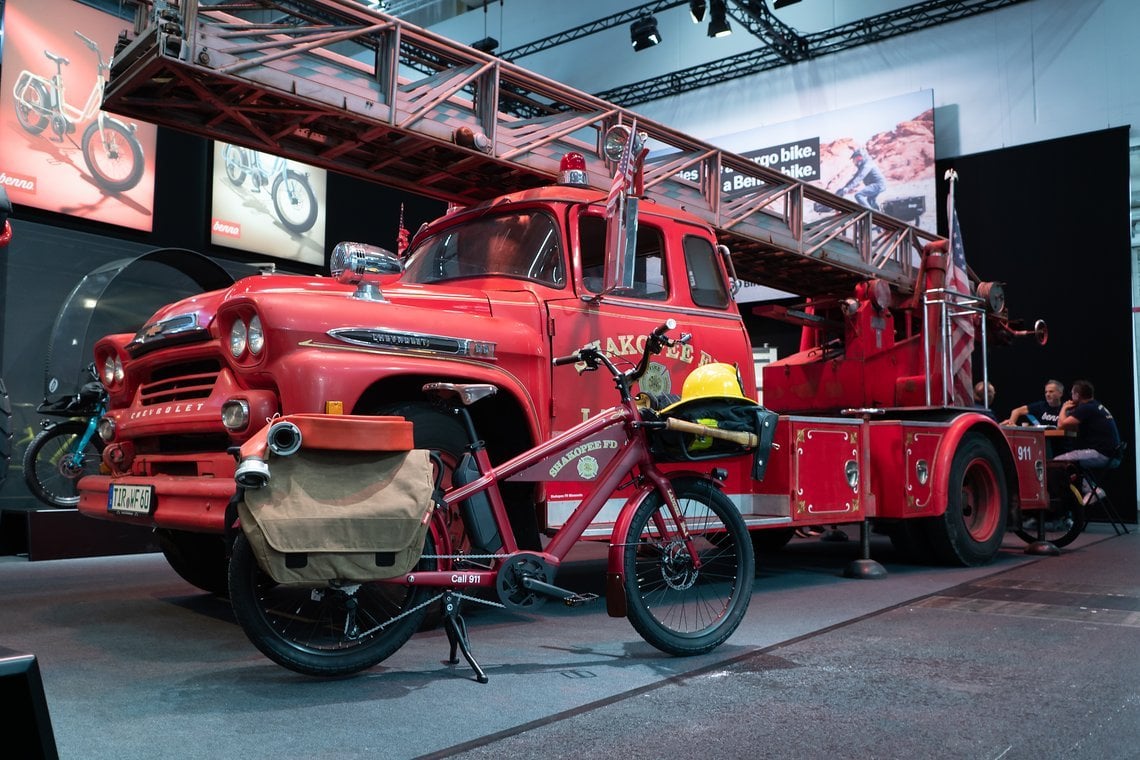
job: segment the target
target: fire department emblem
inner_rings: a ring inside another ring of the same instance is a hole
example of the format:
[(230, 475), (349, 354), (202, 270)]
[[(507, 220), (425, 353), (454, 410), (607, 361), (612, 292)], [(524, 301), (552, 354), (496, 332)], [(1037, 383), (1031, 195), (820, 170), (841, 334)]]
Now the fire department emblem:
[(645, 373), (639, 380), (639, 386), (641, 391), (652, 395), (660, 396), (670, 393), (671, 385), (671, 381), (669, 373), (665, 366), (656, 362), (651, 362), (648, 366)]
[(592, 480), (598, 475), (599, 469), (598, 461), (595, 457), (587, 455), (580, 458), (577, 464), (577, 471), (579, 476), (586, 480)]

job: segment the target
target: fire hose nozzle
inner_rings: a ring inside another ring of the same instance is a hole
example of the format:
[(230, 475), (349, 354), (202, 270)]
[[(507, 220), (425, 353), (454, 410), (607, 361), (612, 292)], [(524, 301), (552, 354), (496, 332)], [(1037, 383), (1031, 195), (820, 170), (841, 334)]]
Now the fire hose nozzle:
[(264, 459), (257, 457), (247, 457), (241, 461), (235, 471), (234, 479), (238, 485), (246, 489), (256, 490), (267, 486), (270, 480), (270, 474), (268, 464)]
[(301, 448), (302, 440), (302, 434), (300, 428), (292, 422), (285, 421), (274, 424), (268, 432), (267, 441), (269, 450), (278, 456), (290, 456), (294, 454)]

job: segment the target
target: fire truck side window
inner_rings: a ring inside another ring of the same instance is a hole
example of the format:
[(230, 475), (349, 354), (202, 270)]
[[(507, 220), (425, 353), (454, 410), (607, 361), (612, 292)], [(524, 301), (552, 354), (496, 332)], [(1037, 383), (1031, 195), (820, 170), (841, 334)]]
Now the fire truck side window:
[(409, 255), (405, 267), (404, 282), (431, 283), (455, 279), (493, 275), (528, 279), (557, 287), (565, 286), (565, 268), (558, 227), (547, 214), (536, 211), (522, 211), (505, 215), (481, 217), (448, 229), (418, 245)]
[[(665, 259), (664, 238), (659, 228), (642, 222), (638, 229), (634, 270), (634, 286), (630, 289), (617, 289), (615, 295), (654, 300), (665, 300), (668, 296), (668, 280)], [(604, 278), (605, 235), (605, 218), (595, 215), (584, 215), (579, 218), (579, 243), (581, 255), (583, 286), (589, 293), (602, 293)]]
[(716, 260), (716, 256), (713, 246), (704, 238), (693, 236), (686, 236), (683, 243), (687, 275), (692, 298), (695, 305), (717, 308), (726, 308), (729, 303), (728, 293)]

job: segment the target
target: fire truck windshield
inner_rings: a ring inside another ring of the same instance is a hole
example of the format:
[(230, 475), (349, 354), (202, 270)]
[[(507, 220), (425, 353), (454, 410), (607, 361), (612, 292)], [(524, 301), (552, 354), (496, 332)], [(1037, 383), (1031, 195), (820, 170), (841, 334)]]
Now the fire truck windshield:
[(447, 228), (421, 242), (409, 253), (402, 281), (425, 284), (473, 277), (498, 276), (528, 279), (553, 287), (564, 287), (567, 270), (557, 225), (547, 213), (537, 210), (526, 210), (503, 215), (485, 216)]

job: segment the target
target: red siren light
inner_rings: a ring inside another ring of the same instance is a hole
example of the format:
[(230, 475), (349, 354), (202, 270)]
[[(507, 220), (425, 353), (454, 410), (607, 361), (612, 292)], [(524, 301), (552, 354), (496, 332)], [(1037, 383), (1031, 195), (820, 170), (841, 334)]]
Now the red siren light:
[(560, 162), (560, 178), (559, 183), (565, 185), (588, 186), (585, 157), (579, 152), (569, 152), (563, 156)]

